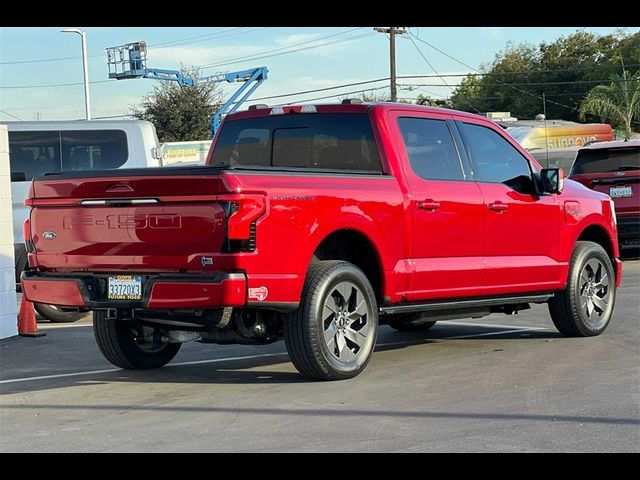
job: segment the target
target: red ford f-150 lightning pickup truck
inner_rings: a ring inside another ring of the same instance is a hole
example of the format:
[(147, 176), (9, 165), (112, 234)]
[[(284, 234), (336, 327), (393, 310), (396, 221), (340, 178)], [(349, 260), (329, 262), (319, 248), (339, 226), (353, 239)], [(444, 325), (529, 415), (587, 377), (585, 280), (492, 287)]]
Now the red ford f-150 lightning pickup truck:
[(494, 312), (512, 313), (546, 301), (557, 329), (566, 336), (594, 336), (603, 332), (610, 321), (621, 276), (614, 206), (609, 196), (564, 179), (561, 169), (544, 169), (495, 123), (483, 117), (457, 111), (391, 103), (364, 104), (348, 100), (340, 104), (273, 107), (259, 106), (227, 116), (213, 143), (205, 166), (168, 169), (138, 169), (50, 174), (34, 180), (27, 203), (32, 209), (24, 228), (30, 266), (22, 275), (23, 292), (30, 301), (93, 311), (95, 337), (104, 356), (116, 366), (135, 369), (159, 367), (171, 361), (183, 342), (266, 344), (284, 337), (291, 361), (302, 374), (317, 379), (352, 378), (364, 369), (373, 353), (379, 322), (401, 330), (425, 330), (441, 319), (485, 316)]

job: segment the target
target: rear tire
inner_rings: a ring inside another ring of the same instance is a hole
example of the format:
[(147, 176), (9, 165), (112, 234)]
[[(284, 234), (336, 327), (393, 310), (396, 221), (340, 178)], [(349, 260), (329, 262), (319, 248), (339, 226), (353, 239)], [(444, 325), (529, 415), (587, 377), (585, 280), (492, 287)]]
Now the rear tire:
[(567, 283), (565, 289), (557, 293), (547, 304), (554, 324), (562, 335), (573, 337), (580, 337), (597, 336), (605, 331), (610, 321), (615, 303), (616, 291), (614, 270), (611, 261), (606, 252), (599, 244), (587, 241), (578, 241), (575, 246), (570, 263)]
[(86, 314), (75, 312), (65, 312), (58, 310), (56, 306), (40, 303), (34, 303), (34, 308), (37, 313), (44, 318), (54, 323), (71, 323), (79, 320)]
[(128, 369), (149, 369), (162, 367), (171, 361), (179, 351), (182, 343), (141, 342), (136, 340), (138, 326), (132, 321), (117, 320), (106, 318), (105, 312), (95, 311), (93, 315), (94, 336), (100, 350), (107, 360), (117, 367)]
[(291, 361), (300, 373), (309, 378), (320, 380), (340, 380), (354, 377), (363, 371), (371, 357), (376, 343), (378, 320), (378, 309), (375, 295), (368, 279), (360, 269), (350, 263), (342, 261), (320, 261), (310, 266), (305, 283), (299, 308), (285, 319), (284, 332), (285, 342)]

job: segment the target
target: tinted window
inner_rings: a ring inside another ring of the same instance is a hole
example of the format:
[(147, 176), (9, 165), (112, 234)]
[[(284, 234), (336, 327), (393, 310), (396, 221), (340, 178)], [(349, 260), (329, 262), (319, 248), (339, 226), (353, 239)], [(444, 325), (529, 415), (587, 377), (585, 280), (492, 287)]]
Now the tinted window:
[(531, 173), (527, 159), (512, 145), (498, 133), (487, 127), (465, 123), (461, 124), (467, 150), (473, 165), (475, 177), (478, 181), (497, 183), (503, 183), (518, 191), (528, 191), (533, 188)]
[(94, 130), (90, 131), (41, 131), (9, 132), (11, 176), (11, 181), (30, 181), (34, 178), (49, 173), (64, 171), (117, 168), (124, 164), (128, 158), (127, 139), (124, 131), (116, 130)]
[(43, 131), (39, 132), (9, 132), (11, 181), (30, 181), (35, 177), (42, 175), (49, 172), (60, 172), (61, 168), (60, 141), (60, 136), (58, 131), (50, 132)]
[(381, 167), (369, 117), (365, 114), (290, 114), (244, 119), (226, 122), (217, 141), (211, 165), (232, 165), (251, 167), (276, 167), (334, 169), (357, 171), (381, 172)]
[(574, 164), (572, 174), (593, 173), (601, 173), (640, 169), (640, 148), (633, 148), (605, 149), (590, 149), (580, 150)]
[(440, 120), (417, 118), (399, 118), (398, 122), (412, 170), (419, 176), (425, 179), (438, 180), (463, 180), (464, 178), (459, 156), (448, 127), (445, 121)]
[(62, 171), (69, 171), (104, 169), (113, 169), (122, 166), (126, 161), (128, 157), (127, 141), (125, 132), (120, 130), (84, 130), (80, 131), (62, 131)]

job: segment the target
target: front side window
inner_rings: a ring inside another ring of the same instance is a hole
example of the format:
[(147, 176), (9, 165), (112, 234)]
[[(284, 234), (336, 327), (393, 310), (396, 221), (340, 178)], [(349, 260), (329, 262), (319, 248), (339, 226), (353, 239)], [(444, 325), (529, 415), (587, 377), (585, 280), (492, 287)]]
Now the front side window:
[(481, 182), (502, 183), (520, 192), (532, 192), (534, 187), (528, 160), (512, 145), (502, 136), (490, 128), (478, 125), (466, 123), (460, 123), (468, 154), (471, 160), (476, 180)]
[(410, 165), (414, 173), (424, 179), (431, 180), (465, 180), (460, 159), (446, 121), (433, 119), (406, 117), (398, 118), (398, 124), (401, 131)]

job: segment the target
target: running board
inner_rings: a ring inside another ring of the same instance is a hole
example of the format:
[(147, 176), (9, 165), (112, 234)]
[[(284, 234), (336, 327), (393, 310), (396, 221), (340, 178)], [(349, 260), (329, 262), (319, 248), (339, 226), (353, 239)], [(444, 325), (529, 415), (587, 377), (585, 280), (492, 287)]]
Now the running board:
[(555, 295), (550, 293), (548, 294), (541, 294), (525, 296), (507, 297), (500, 297), (440, 302), (434, 302), (418, 304), (405, 304), (388, 306), (379, 308), (381, 315), (429, 311), (466, 308), (495, 306), (528, 303), (543, 303)]

